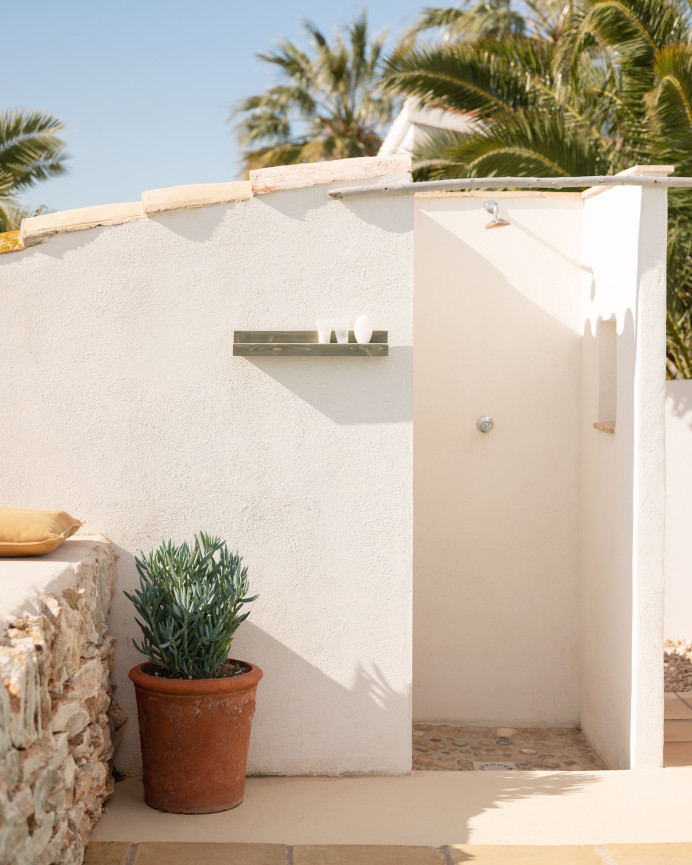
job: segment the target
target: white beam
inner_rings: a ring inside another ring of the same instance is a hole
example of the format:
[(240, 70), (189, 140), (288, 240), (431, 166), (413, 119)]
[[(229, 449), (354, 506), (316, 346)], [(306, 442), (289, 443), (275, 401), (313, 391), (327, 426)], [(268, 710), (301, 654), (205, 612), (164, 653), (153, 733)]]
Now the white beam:
[(492, 189), (509, 188), (532, 189), (550, 189), (625, 186), (644, 186), (673, 188), (692, 188), (692, 177), (670, 177), (646, 175), (617, 175), (611, 176), (555, 177), (510, 177), (468, 178), (402, 183), (378, 186), (354, 186), (349, 188), (335, 189), (328, 193), (332, 199), (342, 199), (365, 195), (390, 194), (415, 194), (421, 192), (453, 191), (467, 189)]

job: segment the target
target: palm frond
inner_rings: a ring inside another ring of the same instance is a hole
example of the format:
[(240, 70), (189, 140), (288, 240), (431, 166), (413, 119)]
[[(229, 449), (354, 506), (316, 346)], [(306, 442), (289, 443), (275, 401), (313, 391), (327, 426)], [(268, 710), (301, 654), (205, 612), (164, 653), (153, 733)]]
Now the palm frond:
[(32, 215), (28, 208), (21, 205), (13, 198), (0, 196), (0, 233), (18, 230), (21, 226), (22, 219), (28, 216)]
[(244, 150), (243, 157), (246, 170), (270, 165), (376, 154), (383, 139), (383, 127), (390, 121), (397, 104), (393, 96), (378, 89), (386, 33), (370, 36), (365, 11), (329, 40), (312, 21), (303, 22), (311, 49), (305, 50), (284, 40), (275, 51), (258, 55), (259, 59), (277, 68), (282, 81), (263, 93), (241, 100), (229, 119), (235, 123), (236, 133)]
[(484, 44), (446, 46), (423, 46), (407, 53), (391, 56), (387, 62), (383, 79), (383, 87), (390, 92), (416, 97), (421, 104), (443, 107), (449, 110), (473, 113), (481, 117), (491, 115), (498, 111), (510, 111), (530, 103), (531, 97), (527, 89), (527, 78), (524, 70), (514, 63), (509, 55), (512, 49), (504, 45), (505, 52), (494, 53)]
[(410, 29), (409, 34), (416, 35), (431, 30), (442, 30), (446, 42), (473, 41), (480, 38), (494, 37), (503, 38), (523, 35), (527, 30), (526, 19), (513, 6), (510, 0), (480, 0), (480, 2), (468, 2), (459, 7), (442, 8), (438, 7), (429, 7), (424, 9), (419, 18)]
[(17, 195), (40, 181), (65, 173), (65, 143), (57, 134), (65, 128), (64, 123), (52, 115), (37, 111), (14, 109), (0, 112), (0, 232), (16, 230), (25, 216), (34, 215), (18, 201)]
[(54, 116), (40, 112), (15, 109), (0, 112), (0, 193), (6, 192), (9, 188), (20, 190), (28, 187), (41, 180), (63, 173), (65, 169), (65, 142), (56, 135), (65, 128), (64, 124)]
[(648, 97), (649, 110), (656, 156), (663, 162), (675, 164), (679, 173), (685, 175), (692, 173), (692, 46), (685, 44), (675, 44), (666, 46), (655, 54), (654, 65), (657, 82)]
[(638, 67), (643, 71), (650, 71), (650, 63), (655, 52), (667, 44), (687, 37), (690, 30), (690, 19), (689, 8), (680, 0), (578, 0), (574, 7), (570, 23), (561, 42), (560, 50), (563, 58), (569, 65), (581, 50), (606, 49), (611, 53), (617, 52), (619, 65), (632, 72)]
[(463, 22), (466, 15), (465, 11), (458, 7), (425, 7), (419, 17), (410, 28), (409, 33), (415, 35), (431, 30), (439, 29), (452, 36), (459, 36), (463, 31)]
[(667, 270), (668, 275), (667, 294), (667, 373), (669, 378), (692, 378), (692, 224), (688, 216), (674, 216), (669, 220)]
[(437, 177), (524, 176), (574, 176), (607, 173), (612, 166), (612, 158), (600, 139), (564, 113), (559, 111), (549, 113), (535, 108), (527, 108), (503, 115), (492, 122), (476, 126), (472, 131), (465, 133), (448, 133), (445, 139), (437, 138), (416, 154), (416, 162), (431, 158), (434, 147), (443, 146), (438, 152), (439, 164), (430, 171)]

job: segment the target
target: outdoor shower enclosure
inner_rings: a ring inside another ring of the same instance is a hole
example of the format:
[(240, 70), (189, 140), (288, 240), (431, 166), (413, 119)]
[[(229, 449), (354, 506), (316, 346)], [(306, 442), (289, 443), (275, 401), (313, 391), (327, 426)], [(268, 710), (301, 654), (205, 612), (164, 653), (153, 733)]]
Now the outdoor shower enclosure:
[[(504, 725), (580, 725), (612, 768), (662, 765), (662, 585), (664, 340), (666, 192), (658, 189), (620, 188), (588, 193), (422, 193), (415, 200), (414, 623), (413, 709), (416, 720)], [(510, 226), (488, 232), (485, 200), (495, 198)], [(479, 432), (477, 418), (492, 416), (492, 432)]]
[[(662, 731), (660, 655), (663, 449), (665, 190), (609, 189), (594, 196), (493, 196), (511, 226), (488, 232), (484, 197), (390, 195), (376, 190), (410, 178), (407, 156), (277, 168), (253, 173), (251, 182), (148, 191), (140, 202), (26, 219), (25, 249), (0, 256), (0, 356), (8, 377), (0, 433), (7, 444), (0, 470), (6, 504), (65, 508), (112, 541), (120, 562), (110, 631), (117, 635), (115, 679), (130, 720), (116, 763), (126, 774), (139, 771), (137, 729), (127, 670), (140, 660), (129, 641), (136, 631), (132, 609), (120, 593), (136, 583), (134, 555), (170, 537), (179, 542), (201, 529), (224, 536), (243, 553), (258, 599), (232, 650), (263, 668), (248, 769), (263, 774), (405, 773), (411, 770), (411, 719), (580, 724), (601, 753), (615, 767), (660, 765)], [(316, 317), (363, 314), (390, 335), (388, 357), (233, 357), (234, 330), (314, 330)], [(375, 193), (337, 202), (327, 191), (365, 181)], [(475, 427), (479, 415), (493, 415), (496, 428), (486, 436)], [(593, 429), (593, 422), (616, 420), (615, 434)], [(617, 417), (600, 417), (609, 393)]]

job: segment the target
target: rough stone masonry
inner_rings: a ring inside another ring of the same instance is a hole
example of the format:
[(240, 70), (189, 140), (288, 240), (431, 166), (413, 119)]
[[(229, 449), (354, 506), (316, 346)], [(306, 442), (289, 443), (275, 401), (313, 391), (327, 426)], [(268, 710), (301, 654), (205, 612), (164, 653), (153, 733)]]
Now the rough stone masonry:
[(0, 862), (4, 865), (80, 865), (90, 829), (101, 814), (104, 801), (113, 790), (112, 759), (114, 744), (126, 717), (112, 696), (113, 638), (105, 632), (115, 581), (115, 557), (108, 541), (88, 539), (83, 560), (65, 565), (75, 575), (59, 581), (59, 590), (39, 594), (27, 605), (33, 612), (13, 620), (0, 634)]

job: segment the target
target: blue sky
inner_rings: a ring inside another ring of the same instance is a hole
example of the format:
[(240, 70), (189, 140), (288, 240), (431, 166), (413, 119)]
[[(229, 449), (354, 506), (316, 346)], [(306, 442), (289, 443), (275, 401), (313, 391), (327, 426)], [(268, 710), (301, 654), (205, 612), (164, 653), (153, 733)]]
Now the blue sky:
[[(137, 200), (143, 190), (182, 184), (231, 180), (239, 178), (238, 152), (230, 127), (224, 123), (235, 101), (260, 91), (275, 80), (253, 54), (267, 50), (282, 36), (301, 41), (301, 19), (310, 18), (325, 32), (357, 15), (364, 3), (345, 0), (302, 0), (298, 3), (263, 0), (244, 2), (157, 0), (60, 0), (24, 0), (20, 5), (22, 38), (4, 38), (2, 53), (5, 73), (0, 108), (27, 107), (55, 114), (68, 124), (69, 175), (40, 184), (22, 195), (26, 204), (58, 210), (103, 203)], [(425, 5), (445, 5), (423, 0), (374, 0), (366, 5), (374, 32), (389, 27), (393, 34), (409, 25)]]

